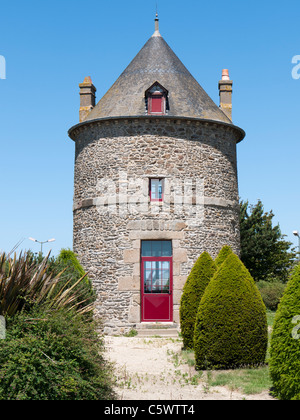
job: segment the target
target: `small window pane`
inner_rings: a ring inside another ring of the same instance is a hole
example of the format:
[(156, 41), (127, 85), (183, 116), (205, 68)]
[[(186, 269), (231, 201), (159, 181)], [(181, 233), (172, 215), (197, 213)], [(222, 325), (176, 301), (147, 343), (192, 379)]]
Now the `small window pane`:
[(162, 241), (162, 256), (172, 256), (172, 245), (171, 241)]
[(152, 291), (155, 292), (160, 292), (161, 287), (160, 286), (160, 271), (156, 270), (153, 270), (152, 273)]
[(151, 282), (151, 270), (149, 271), (150, 270), (145, 270), (145, 279), (147, 282)]
[(142, 256), (151, 256), (151, 241), (142, 241)]
[(160, 200), (162, 199), (163, 191), (162, 182), (160, 179), (158, 187), (158, 199)]
[(157, 179), (152, 179), (151, 182), (151, 199), (154, 200), (158, 200), (159, 198), (159, 180)]
[(164, 179), (150, 179), (150, 196), (152, 201), (157, 201), (155, 200), (162, 201), (163, 199), (163, 195), (164, 189), (163, 187), (164, 183)]
[[(172, 255), (172, 241), (142, 241), (142, 256), (145, 257), (171, 257)], [(151, 262), (148, 263), (151, 264)], [(150, 269), (150, 264), (149, 267)]]
[(162, 246), (162, 245), (161, 241), (152, 241), (152, 250), (151, 254), (153, 254), (150, 256), (159, 257), (162, 255), (162, 250), (161, 252)]
[(169, 279), (163, 279), (162, 288), (162, 293), (169, 293)]
[(165, 270), (169, 270), (170, 266), (170, 262), (168, 261), (163, 261), (162, 264), (162, 269)]
[(152, 280), (151, 275), (151, 270), (144, 270), (144, 292), (147, 293), (151, 293)]

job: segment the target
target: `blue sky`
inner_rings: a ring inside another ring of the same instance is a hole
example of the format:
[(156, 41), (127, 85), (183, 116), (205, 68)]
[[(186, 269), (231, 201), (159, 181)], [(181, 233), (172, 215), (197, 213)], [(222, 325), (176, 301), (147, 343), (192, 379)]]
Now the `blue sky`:
[[(78, 121), (79, 100), (78, 85), (88, 74), (97, 88), (97, 101), (101, 98), (153, 33), (156, 2), (158, 6), (161, 34), (181, 60), (215, 102), (219, 104), (218, 83), (223, 68), (228, 68), (233, 82), (233, 122), (247, 131), (245, 140), (237, 146), (238, 156), (239, 193), (242, 199), (254, 204), (261, 198), (266, 211), (273, 210), (275, 223), (279, 223), (283, 234), (296, 245), (292, 230), (300, 230), (299, 207), (300, 158), (299, 153), (300, 81), (292, 78), (292, 57), (300, 54), (300, 36), (298, 19), (300, 12), (300, 0), (290, 0), (286, 2), (264, 1), (216, 0), (212, 2), (167, 0), (92, 0), (88, 1), (70, 0), (38, 0), (12, 1), (1, 4), (0, 25), (0, 54), (6, 59), (6, 79), (0, 79), (0, 165), (1, 181), (0, 204), (0, 250), (9, 251), (20, 239), (25, 238), (20, 248), (38, 251), (40, 247), (27, 239), (30, 236), (42, 241), (55, 237), (56, 241), (51, 246), (54, 256), (61, 248), (72, 247), (72, 218), (74, 143), (68, 138), (67, 130)], [(44, 251), (50, 249), (50, 245), (44, 245)]]

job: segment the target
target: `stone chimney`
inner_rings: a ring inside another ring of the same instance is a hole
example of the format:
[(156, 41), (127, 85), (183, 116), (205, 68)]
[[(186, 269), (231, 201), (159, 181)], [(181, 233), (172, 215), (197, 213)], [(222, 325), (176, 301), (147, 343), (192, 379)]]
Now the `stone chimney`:
[(90, 78), (89, 76), (84, 79), (83, 83), (79, 84), (80, 92), (80, 103), (79, 118), (80, 122), (83, 122), (86, 118), (89, 112), (94, 108), (95, 104), (96, 94), (95, 96), (96, 89), (92, 82), (91, 77)]
[(231, 79), (230, 81), (228, 69), (223, 69), (222, 74), (222, 80), (219, 81), (219, 88), (220, 104), (219, 106), (223, 112), (227, 115), (230, 120), (232, 120), (232, 85), (233, 83)]

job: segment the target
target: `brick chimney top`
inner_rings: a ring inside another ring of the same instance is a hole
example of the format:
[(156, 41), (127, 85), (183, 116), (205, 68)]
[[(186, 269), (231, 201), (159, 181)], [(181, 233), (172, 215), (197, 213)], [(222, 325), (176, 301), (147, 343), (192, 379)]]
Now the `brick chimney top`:
[(230, 80), (229, 76), (229, 72), (228, 69), (223, 69), (222, 72), (222, 80)]
[(226, 114), (228, 118), (232, 121), (232, 86), (233, 82), (231, 81), (229, 77), (229, 73), (228, 69), (223, 69), (222, 72), (222, 78), (219, 82), (219, 86), (220, 106), (221, 110)]
[(83, 84), (92, 84), (92, 80), (90, 76), (88, 76), (84, 78)]
[(96, 91), (96, 87), (93, 85), (92, 80), (90, 76), (86, 76), (88, 77), (85, 77), (83, 83), (79, 83), (80, 93), (80, 105), (79, 116), (80, 122), (84, 121), (89, 113), (95, 106)]

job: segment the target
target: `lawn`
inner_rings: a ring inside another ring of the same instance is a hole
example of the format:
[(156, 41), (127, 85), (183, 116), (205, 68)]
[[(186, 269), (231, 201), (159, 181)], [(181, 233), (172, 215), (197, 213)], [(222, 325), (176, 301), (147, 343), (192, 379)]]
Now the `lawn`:
[[(232, 370), (208, 371), (206, 373), (206, 381), (208, 387), (225, 386), (234, 391), (239, 391), (247, 395), (258, 394), (270, 390), (272, 384), (269, 373), (268, 362), (269, 352), (268, 350), (265, 365), (257, 368), (250, 368)], [(194, 365), (194, 356), (193, 351), (182, 350), (182, 359), (190, 365)], [(269, 344), (275, 315), (275, 312), (267, 311), (267, 318), (269, 330)]]

